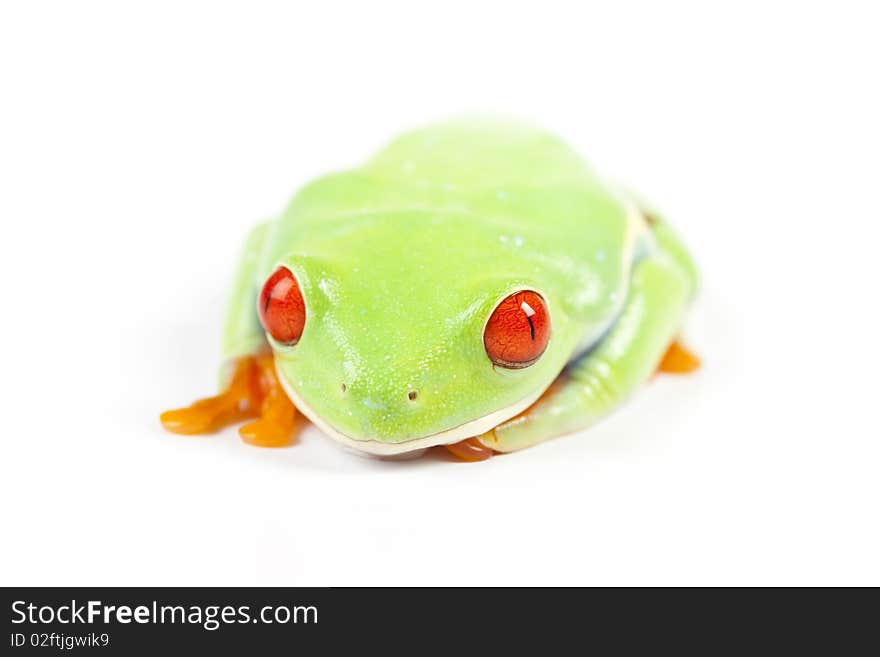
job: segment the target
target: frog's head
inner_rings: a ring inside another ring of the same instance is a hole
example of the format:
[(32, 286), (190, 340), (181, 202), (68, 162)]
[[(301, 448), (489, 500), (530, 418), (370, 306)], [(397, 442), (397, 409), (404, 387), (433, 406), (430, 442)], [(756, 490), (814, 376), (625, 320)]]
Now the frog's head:
[(344, 443), (376, 454), (392, 454), (456, 441), (486, 432), (533, 403), (562, 370), (577, 342), (565, 309), (564, 294), (541, 275), (549, 265), (531, 256), (521, 237), (501, 235), (495, 230), (475, 226), (466, 219), (410, 212), (361, 218), (354, 224), (329, 222), (320, 240), (290, 240), (292, 247), (268, 275), (259, 301), (261, 318), (274, 351), (280, 380), (298, 408), (326, 433)]

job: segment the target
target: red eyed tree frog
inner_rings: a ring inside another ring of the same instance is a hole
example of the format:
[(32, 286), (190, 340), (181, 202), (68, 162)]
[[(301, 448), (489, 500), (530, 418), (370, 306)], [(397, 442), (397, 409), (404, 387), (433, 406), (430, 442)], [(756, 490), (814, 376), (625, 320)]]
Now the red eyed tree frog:
[(531, 126), (508, 122), (460, 119), (404, 134), (360, 168), (327, 175), (303, 187), (278, 219), (255, 226), (245, 246), (231, 293), (225, 329), (223, 390), (219, 395), (161, 415), (165, 428), (183, 434), (210, 432), (230, 423), (251, 420), (239, 430), (245, 441), (266, 447), (291, 444), (298, 411), (338, 443), (370, 454), (390, 456), (441, 445), (463, 460), (482, 460), (496, 452), (511, 452), (587, 427), (620, 404), (657, 370), (692, 371), (699, 361), (675, 341), (683, 315), (694, 294), (697, 277), (692, 259), (667, 222), (629, 195), (604, 184), (565, 142)]

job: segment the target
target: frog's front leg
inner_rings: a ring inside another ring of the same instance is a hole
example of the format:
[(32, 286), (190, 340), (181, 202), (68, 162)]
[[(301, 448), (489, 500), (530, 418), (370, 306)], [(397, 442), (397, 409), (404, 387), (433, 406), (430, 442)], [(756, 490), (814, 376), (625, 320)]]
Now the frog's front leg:
[(214, 432), (226, 426), (249, 420), (255, 420), (239, 428), (243, 441), (257, 446), (272, 447), (284, 446), (292, 443), (296, 421), (296, 410), (279, 383), (273, 360), (256, 312), (256, 302), (259, 289), (256, 277), (265, 240), (271, 224), (260, 224), (252, 231), (243, 250), (230, 298), (224, 333), (224, 362), (222, 391), (216, 396), (200, 400), (187, 407), (162, 413), (160, 419), (166, 429), (175, 433), (191, 435)]
[(218, 395), (196, 401), (188, 407), (166, 411), (160, 415), (160, 420), (166, 429), (175, 433), (187, 435), (210, 433), (232, 424), (256, 417), (259, 411), (261, 399), (256, 357), (242, 357), (234, 362), (229, 382)]
[(525, 412), (503, 423), (477, 440), (485, 446), (499, 452), (510, 452), (588, 427), (617, 406), (654, 373), (679, 330), (683, 314), (692, 291), (692, 280), (679, 264), (664, 251), (642, 261), (634, 269), (627, 302), (613, 329), (591, 352), (568, 368), (542, 398)]
[(297, 414), (295, 407), (280, 384), (274, 364), (274, 359), (271, 353), (265, 353), (256, 358), (261, 400), (258, 419), (243, 426), (238, 430), (244, 442), (261, 447), (280, 447), (292, 444)]
[(277, 379), (271, 353), (263, 353), (258, 355), (240, 357), (235, 362), (229, 382), (219, 395), (200, 400), (187, 407), (163, 412), (160, 418), (166, 429), (175, 433), (190, 435), (214, 432), (226, 426), (250, 419), (259, 418), (239, 428), (242, 439), (251, 444), (264, 447), (278, 447), (291, 444), (295, 425), (296, 411)]

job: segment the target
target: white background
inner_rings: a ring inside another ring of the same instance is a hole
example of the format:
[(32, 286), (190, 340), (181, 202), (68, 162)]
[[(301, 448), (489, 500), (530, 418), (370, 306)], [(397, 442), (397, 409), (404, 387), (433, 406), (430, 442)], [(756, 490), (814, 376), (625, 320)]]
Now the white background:
[[(880, 584), (877, 265), (880, 163), (877, 15), (869, 3), (574, 3), (446, 2), (245, 4), (5, 2), (0, 13), (0, 258), (3, 312), (0, 583), (121, 585), (532, 584)], [(699, 260), (705, 283), (686, 332), (706, 366), (692, 378), (658, 378), (615, 415), (589, 431), (481, 464), (460, 464), (433, 458), (407, 463), (380, 462), (346, 454), (312, 428), (293, 449), (263, 450), (243, 445), (234, 429), (206, 438), (163, 433), (156, 414), (214, 390), (226, 290), (241, 242), (251, 224), (278, 213), (298, 186), (319, 173), (356, 164), (404, 128), (467, 111), (496, 111), (537, 121), (570, 139), (602, 173), (640, 189), (672, 218)]]

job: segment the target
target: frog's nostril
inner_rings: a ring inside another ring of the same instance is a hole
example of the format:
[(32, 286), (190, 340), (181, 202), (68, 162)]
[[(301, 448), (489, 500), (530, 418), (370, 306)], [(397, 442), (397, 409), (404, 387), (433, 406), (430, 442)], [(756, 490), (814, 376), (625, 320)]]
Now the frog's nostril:
[(414, 401), (417, 399), (418, 395), (418, 391), (414, 390), (410, 390), (407, 396), (410, 401)]
[(344, 393), (347, 391), (347, 386), (345, 382), (341, 383), (341, 392)]

